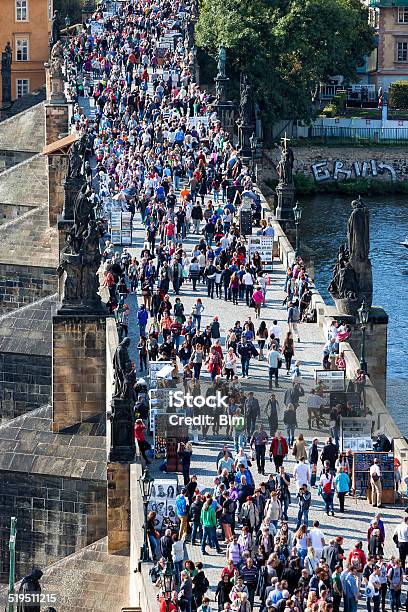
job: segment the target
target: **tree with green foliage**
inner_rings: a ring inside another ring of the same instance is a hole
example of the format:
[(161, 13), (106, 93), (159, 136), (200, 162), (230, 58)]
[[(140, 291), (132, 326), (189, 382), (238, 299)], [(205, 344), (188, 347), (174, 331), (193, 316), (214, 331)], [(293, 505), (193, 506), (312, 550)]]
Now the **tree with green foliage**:
[(279, 119), (311, 120), (314, 116), (313, 96), (319, 83), (327, 81), (330, 76), (341, 74), (349, 81), (357, 80), (356, 68), (364, 63), (364, 58), (374, 47), (374, 31), (368, 24), (368, 11), (359, 0), (268, 0), (201, 0), (199, 20), (196, 29), (196, 43), (212, 56), (216, 56), (221, 42), (227, 48), (230, 76), (237, 78), (240, 70), (246, 72), (254, 87), (265, 123), (270, 124)]
[(389, 93), (389, 104), (390, 108), (404, 110), (408, 109), (408, 81), (396, 81), (390, 84)]

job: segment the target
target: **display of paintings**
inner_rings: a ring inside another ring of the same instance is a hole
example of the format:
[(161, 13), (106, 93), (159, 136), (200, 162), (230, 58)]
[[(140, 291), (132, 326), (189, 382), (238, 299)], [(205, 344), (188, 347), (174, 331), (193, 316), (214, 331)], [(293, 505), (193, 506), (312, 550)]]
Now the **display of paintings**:
[(148, 506), (148, 512), (152, 511), (156, 512), (155, 526), (158, 531), (161, 531), (163, 524), (168, 517), (174, 523), (176, 519), (175, 504), (175, 499), (177, 495), (177, 489), (178, 483), (176, 479), (156, 479), (152, 487), (152, 491)]

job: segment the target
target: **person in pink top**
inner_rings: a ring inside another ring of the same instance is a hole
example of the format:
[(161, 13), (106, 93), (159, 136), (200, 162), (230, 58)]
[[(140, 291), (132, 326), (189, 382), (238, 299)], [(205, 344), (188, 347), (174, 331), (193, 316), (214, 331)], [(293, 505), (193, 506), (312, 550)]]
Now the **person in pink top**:
[(260, 286), (257, 286), (252, 296), (255, 312), (255, 318), (259, 318), (260, 317), (260, 313), (261, 307), (265, 300), (262, 290)]

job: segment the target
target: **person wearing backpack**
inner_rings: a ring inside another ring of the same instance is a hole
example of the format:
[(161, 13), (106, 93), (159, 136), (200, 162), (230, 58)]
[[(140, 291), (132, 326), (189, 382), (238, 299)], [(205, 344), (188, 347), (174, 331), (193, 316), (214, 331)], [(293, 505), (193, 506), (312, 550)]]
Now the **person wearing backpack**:
[(299, 332), (298, 327), (298, 323), (300, 318), (300, 314), (297, 300), (289, 303), (288, 311), (287, 316), (288, 314), (288, 320), (287, 318), (289, 330), (293, 336), (297, 335), (297, 341), (300, 342)]
[(359, 540), (355, 545), (355, 546), (350, 552), (348, 556), (348, 561), (349, 565), (357, 570), (357, 574), (358, 584), (361, 585), (362, 572), (367, 562), (366, 556), (363, 550), (363, 543)]
[(319, 489), (325, 503), (325, 510), (328, 517), (330, 512), (333, 517), (334, 515), (334, 507), (333, 503), (334, 493), (334, 478), (330, 471), (331, 470), (326, 466), (320, 478), (319, 485)]
[(404, 575), (400, 560), (396, 560), (389, 570), (387, 575), (390, 592), (391, 606), (391, 612), (398, 612), (401, 606), (401, 589)]

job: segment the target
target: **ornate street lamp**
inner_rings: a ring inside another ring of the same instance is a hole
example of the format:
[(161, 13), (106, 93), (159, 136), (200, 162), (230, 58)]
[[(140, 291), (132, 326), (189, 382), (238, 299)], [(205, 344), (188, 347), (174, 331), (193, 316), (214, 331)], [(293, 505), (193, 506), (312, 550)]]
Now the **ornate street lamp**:
[(253, 182), (257, 181), (256, 180), (255, 165), (255, 157), (257, 146), (257, 139), (255, 133), (253, 132), (249, 139), (250, 146), (251, 152), (251, 173)]
[(138, 480), (139, 486), (144, 508), (144, 542), (141, 551), (141, 561), (150, 561), (148, 544), (147, 527), (147, 510), (149, 501), (151, 496), (152, 488), (154, 482), (154, 478), (150, 475), (148, 469), (146, 468), (142, 475)]
[(296, 204), (293, 210), (294, 219), (296, 232), (296, 237), (295, 256), (296, 259), (299, 255), (299, 249), (300, 251), (299, 242), (299, 227), (302, 215), (302, 209), (299, 205), (299, 202), (296, 202)]
[(362, 337), (361, 344), (360, 365), (360, 369), (367, 375), (367, 363), (365, 359), (365, 349), (366, 331), (366, 327), (369, 321), (370, 309), (366, 304), (365, 299), (364, 299), (361, 306), (358, 310), (358, 316), (359, 322), (361, 326)]

